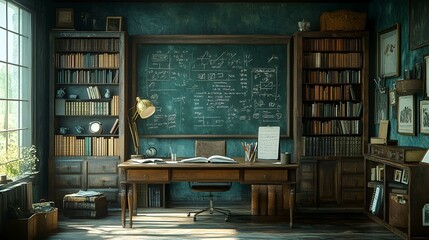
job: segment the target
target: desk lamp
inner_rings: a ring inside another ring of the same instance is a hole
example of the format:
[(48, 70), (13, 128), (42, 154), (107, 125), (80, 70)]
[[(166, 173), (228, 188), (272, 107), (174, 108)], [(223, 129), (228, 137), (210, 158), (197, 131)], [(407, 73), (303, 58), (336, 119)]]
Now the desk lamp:
[(144, 99), (140, 99), (139, 97), (136, 97), (136, 105), (132, 108), (130, 110), (136, 109), (135, 110), (132, 117), (129, 122), (129, 126), (134, 146), (135, 155), (131, 155), (131, 158), (134, 159), (143, 158), (143, 156), (139, 154), (139, 139), (136, 121), (137, 122), (139, 115), (141, 119), (146, 119), (153, 115), (154, 114), (156, 109), (154, 105), (148, 100)]

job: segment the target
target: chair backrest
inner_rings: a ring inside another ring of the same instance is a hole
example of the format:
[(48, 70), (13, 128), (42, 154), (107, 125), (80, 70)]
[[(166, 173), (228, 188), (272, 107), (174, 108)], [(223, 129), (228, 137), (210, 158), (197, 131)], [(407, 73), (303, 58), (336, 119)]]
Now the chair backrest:
[(226, 144), (225, 140), (196, 140), (195, 143), (195, 156), (198, 157), (209, 157), (213, 155), (219, 155), (226, 156)]

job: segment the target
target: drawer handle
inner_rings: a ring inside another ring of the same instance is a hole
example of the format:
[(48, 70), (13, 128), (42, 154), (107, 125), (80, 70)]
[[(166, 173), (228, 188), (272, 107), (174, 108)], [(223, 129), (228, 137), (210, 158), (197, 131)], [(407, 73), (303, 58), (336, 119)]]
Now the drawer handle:
[(264, 175), (264, 179), (267, 180), (271, 179), (271, 176), (269, 175)]
[(148, 180), (149, 178), (149, 176), (145, 174), (144, 173), (143, 178), (144, 180)]

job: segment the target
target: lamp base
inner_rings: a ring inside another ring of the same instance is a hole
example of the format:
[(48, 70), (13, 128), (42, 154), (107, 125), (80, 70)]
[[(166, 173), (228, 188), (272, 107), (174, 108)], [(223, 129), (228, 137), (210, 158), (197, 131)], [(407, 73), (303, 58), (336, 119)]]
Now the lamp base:
[(131, 157), (130, 155), (131, 159), (142, 159), (145, 157), (142, 155), (131, 155)]

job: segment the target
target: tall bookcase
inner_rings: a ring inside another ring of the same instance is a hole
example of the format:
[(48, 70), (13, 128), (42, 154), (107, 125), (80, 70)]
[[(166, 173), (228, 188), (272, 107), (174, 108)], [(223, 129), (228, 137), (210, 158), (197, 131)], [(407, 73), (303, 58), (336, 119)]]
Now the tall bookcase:
[(126, 32), (90, 32), (68, 31), (51, 31), (50, 36), (50, 106), (51, 113), (49, 118), (52, 125), (50, 131), (49, 190), (51, 199), (55, 201), (58, 206), (62, 205), (63, 196), (81, 190), (91, 190), (103, 193), (111, 204), (119, 204), (119, 175), (117, 164), (125, 159), (125, 125), (127, 120), (125, 116), (126, 76)]
[(324, 208), (339, 209), (362, 209), (364, 197), (363, 189), (364, 185), (363, 155), (366, 150), (368, 141), (368, 32), (338, 32), (330, 31), (328, 32), (299, 32), (294, 35), (294, 95), (293, 122), (294, 150), (295, 158), (300, 165), (298, 173), (297, 198), (297, 207), (303, 209), (307, 208), (316, 209)]

